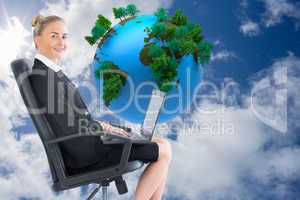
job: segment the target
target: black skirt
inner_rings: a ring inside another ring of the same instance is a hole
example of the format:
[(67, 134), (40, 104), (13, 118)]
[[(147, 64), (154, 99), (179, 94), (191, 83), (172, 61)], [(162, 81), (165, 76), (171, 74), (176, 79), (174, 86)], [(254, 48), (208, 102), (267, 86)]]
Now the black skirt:
[[(98, 150), (103, 152), (99, 152), (99, 156), (96, 163), (85, 167), (83, 168), (77, 168), (67, 167), (67, 172), (71, 175), (84, 172), (89, 171), (97, 170), (117, 165), (120, 163), (123, 145), (124, 144), (112, 144), (108, 145), (103, 145), (99, 146)], [(152, 143), (142, 144), (137, 144), (133, 143), (131, 149), (129, 159), (129, 161), (134, 161), (136, 160), (141, 161), (145, 163), (154, 162), (158, 160), (159, 152), (159, 148), (157, 144), (158, 143), (150, 142)], [(105, 151), (104, 155), (103, 151)]]
[[(144, 144), (137, 144), (133, 143), (131, 149), (129, 159), (129, 161), (133, 161), (138, 160), (143, 162), (146, 163), (157, 161), (159, 152), (158, 153), (159, 148), (157, 144), (158, 143), (150, 142), (152, 143)], [(103, 165), (109, 165), (109, 166), (117, 164), (120, 162), (121, 158), (122, 151), (123, 145), (117, 144), (110, 144), (107, 152), (102, 161)]]

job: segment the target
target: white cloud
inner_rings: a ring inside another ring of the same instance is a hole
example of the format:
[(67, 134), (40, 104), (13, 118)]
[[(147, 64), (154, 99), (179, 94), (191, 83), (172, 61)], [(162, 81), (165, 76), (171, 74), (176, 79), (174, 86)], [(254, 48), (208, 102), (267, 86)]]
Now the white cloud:
[(256, 36), (263, 31), (263, 27), (267, 28), (275, 26), (280, 23), (285, 19), (283, 18), (288, 18), (292, 19), (295, 24), (296, 31), (299, 29), (300, 23), (300, 3), (295, 3), (290, 0), (260, 0), (264, 6), (264, 13), (258, 15), (261, 16), (258, 23), (255, 22), (248, 17), (246, 9), (248, 8), (249, 0), (241, 0), (240, 3), (241, 9), (242, 19), (240, 27), (240, 32), (247, 36)]
[(214, 45), (217, 46), (221, 45), (222, 43), (222, 41), (218, 39), (214, 41)]
[[(277, 131), (269, 127), (264, 126), (262, 121), (256, 117), (248, 103), (250, 96), (244, 98), (245, 104), (245, 108), (232, 107), (228, 107), (221, 104), (215, 104), (209, 101), (204, 101), (199, 107), (201, 112), (195, 112), (188, 121), (195, 125), (187, 128), (182, 125), (178, 134), (178, 142), (173, 144), (173, 158), (168, 185), (172, 195), (186, 197), (189, 199), (218, 199), (226, 197), (229, 199), (239, 199), (243, 198), (250, 199), (256, 199), (251, 192), (247, 191), (247, 187), (243, 181), (245, 176), (257, 182), (253, 184), (275, 187), (273, 191), (267, 192), (281, 199), (286, 195), (292, 193), (289, 183), (300, 178), (300, 166), (297, 162), (297, 157), (300, 151), (298, 146), (287, 147), (276, 149), (262, 150), (264, 146), (272, 141), (281, 140), (277, 143), (290, 140), (296, 136), (292, 129), (288, 129), (288, 134), (282, 137), (272, 133)], [(282, 69), (288, 68), (288, 84), (283, 85), (289, 89), (289, 98), (294, 99), (294, 104), (288, 106), (289, 113), (294, 112), (289, 119), (289, 123), (299, 124), (300, 93), (298, 88), (300, 81), (299, 75), (300, 73), (300, 58), (290, 53), (287, 57), (276, 60), (268, 69), (260, 73), (256, 76), (257, 80), (252, 80), (254, 86), (268, 77), (272, 77), (275, 83), (281, 83), (286, 78), (286, 74), (282, 73)], [(264, 98), (272, 98), (276, 92), (283, 88), (271, 88), (274, 93), (266, 93)], [(271, 109), (275, 109), (277, 105), (265, 105), (265, 111)], [(277, 122), (282, 124), (281, 120), (285, 120), (283, 117)], [(179, 185), (177, 180), (181, 180)], [(290, 141), (290, 145), (294, 141)]]
[(247, 20), (243, 22), (242, 23), (240, 27), (240, 31), (246, 36), (252, 37), (253, 36), (257, 36), (260, 32), (260, 28), (258, 24), (250, 20)]
[(31, 44), (27, 42), (27, 40), (30, 34), (28, 30), (21, 24), (20, 20), (16, 17), (9, 17), (7, 23), (7, 27), (4, 29), (0, 28), (0, 41), (1, 43), (0, 50), (3, 56), (1, 56), (0, 61), (0, 80), (2, 84), (0, 84), (0, 105), (1, 111), (0, 116), (0, 120), (4, 127), (9, 129), (15, 124), (22, 123), (21, 120), (26, 114), (26, 110), (25, 106), (24, 106), (11, 70), (10, 69), (10, 64), (12, 60), (17, 58), (30, 56), (30, 52), (32, 52), (33, 48)]
[[(227, 108), (222, 105), (206, 103), (200, 106), (207, 110), (212, 110), (217, 112), (208, 113), (198, 112), (191, 117), (196, 126), (203, 124), (201, 129), (189, 128), (181, 130), (178, 134), (178, 144), (173, 144), (173, 152), (174, 158), (172, 164), (171, 172), (169, 180), (169, 185), (176, 188), (177, 195), (184, 194), (190, 199), (199, 199), (204, 193), (217, 193), (227, 188), (237, 187), (239, 183), (239, 172), (244, 166), (244, 161), (251, 155), (257, 153), (260, 147), (264, 144), (266, 137), (261, 128), (260, 124), (249, 110), (245, 109), (233, 109)], [(207, 132), (206, 126), (212, 127), (213, 132)], [(215, 135), (217, 129), (223, 130)], [(175, 180), (180, 180), (180, 184), (177, 186), (178, 182)], [(234, 129), (233, 134), (230, 126)]]
[(227, 61), (229, 60), (237, 57), (234, 52), (224, 49), (222, 50), (221, 50), (215, 53), (212, 53), (211, 58), (212, 63), (214, 61)]
[(240, 0), (240, 4), (242, 8), (247, 8), (249, 3), (248, 4), (248, 0)]
[[(202, 199), (204, 194), (211, 193), (218, 193), (228, 188), (236, 188), (240, 182), (239, 177), (239, 171), (245, 167), (242, 161), (247, 160), (249, 156), (258, 152), (259, 148), (265, 143), (267, 137), (264, 133), (260, 123), (251, 112), (249, 109), (237, 109), (227, 108), (223, 105), (206, 102), (199, 106), (203, 109), (216, 112), (197, 112), (191, 116), (194, 126), (187, 128), (181, 129), (178, 134), (178, 144), (173, 144), (173, 157), (171, 172), (169, 180), (169, 186), (176, 188), (176, 195), (183, 195), (191, 199)], [(200, 130), (195, 128), (200, 125)], [(212, 131), (207, 131), (209, 126)], [(213, 199), (218, 199), (216, 195)], [(181, 184), (178, 185), (178, 179)]]
[(17, 57), (29, 55), (27, 53), (31, 51), (32, 51), (31, 45), (27, 42), (26, 41), (31, 34), (30, 33), (21, 23), (19, 19), (16, 17), (10, 17), (7, 22), (7, 27), (5, 27), (5, 29), (0, 28), (0, 45), (1, 43), (0, 50), (1, 54), (0, 65), (1, 67), (0, 80), (3, 80), (7, 78), (10, 74), (10, 68), (8, 67), (11, 61)]
[(299, 25), (300, 19), (300, 8), (299, 3), (293, 3), (292, 1), (288, 0), (264, 0), (265, 5), (265, 9), (264, 18), (263, 20), (266, 27), (274, 26), (275, 25), (281, 22), (284, 17), (289, 17), (296, 20), (296, 26)]
[(258, 168), (254, 168), (254, 172), (255, 176), (260, 177), (263, 183), (270, 183), (275, 176), (281, 180), (283, 181), (296, 180), (299, 176), (300, 164), (297, 160), (298, 155), (299, 157), (300, 150), (299, 148), (295, 148), (287, 147), (272, 152), (268, 152), (260, 155), (258, 156), (262, 156), (259, 159), (266, 161), (261, 163), (256, 163), (255, 166), (259, 166)]

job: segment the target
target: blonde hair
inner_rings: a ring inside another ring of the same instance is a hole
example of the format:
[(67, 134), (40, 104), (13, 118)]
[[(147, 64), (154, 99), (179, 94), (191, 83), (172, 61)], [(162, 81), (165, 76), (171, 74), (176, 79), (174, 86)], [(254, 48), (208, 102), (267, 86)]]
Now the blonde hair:
[(45, 28), (51, 23), (56, 21), (60, 21), (64, 22), (64, 21), (61, 17), (54, 15), (49, 16), (45, 17), (39, 14), (40, 15), (35, 16), (32, 18), (33, 36), (40, 36)]

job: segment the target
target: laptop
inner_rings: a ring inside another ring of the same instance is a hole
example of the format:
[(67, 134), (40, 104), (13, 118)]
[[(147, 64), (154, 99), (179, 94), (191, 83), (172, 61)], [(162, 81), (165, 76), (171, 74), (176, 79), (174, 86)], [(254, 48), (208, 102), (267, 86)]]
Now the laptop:
[(134, 140), (147, 140), (151, 141), (154, 134), (154, 132), (157, 122), (160, 113), (161, 107), (162, 106), (164, 101), (165, 93), (155, 88), (152, 92), (151, 98), (149, 103), (147, 109), (143, 123), (141, 127), (140, 133), (132, 132), (131, 132), (129, 137)]

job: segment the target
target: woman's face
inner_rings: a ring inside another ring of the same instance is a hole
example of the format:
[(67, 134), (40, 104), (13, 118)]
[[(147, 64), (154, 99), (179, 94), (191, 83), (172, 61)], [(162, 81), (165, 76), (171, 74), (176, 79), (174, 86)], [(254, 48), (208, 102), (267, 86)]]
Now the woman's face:
[(60, 21), (56, 21), (49, 23), (44, 29), (41, 34), (41, 35), (37, 36), (34, 38), (38, 51), (43, 55), (47, 57), (56, 63), (62, 58), (66, 51), (68, 46), (68, 33), (67, 28), (64, 22)]

